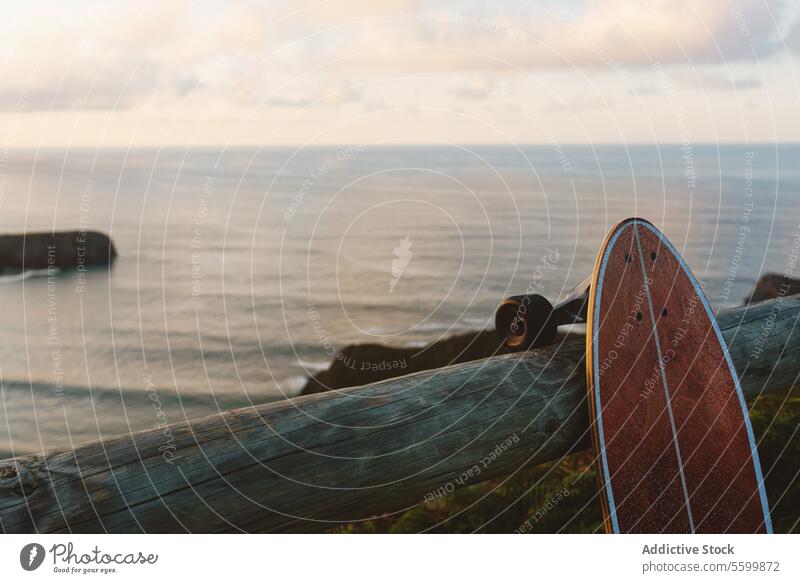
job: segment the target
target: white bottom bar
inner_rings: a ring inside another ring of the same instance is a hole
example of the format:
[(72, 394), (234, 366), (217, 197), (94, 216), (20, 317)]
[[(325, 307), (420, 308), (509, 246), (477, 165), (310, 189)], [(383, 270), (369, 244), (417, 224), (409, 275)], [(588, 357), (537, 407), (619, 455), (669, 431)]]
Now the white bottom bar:
[[(798, 580), (798, 539), (789, 535), (659, 536), (639, 535), (619, 536), (597, 535), (477, 535), (473, 536), (431, 535), (108, 535), (44, 536), (6, 535), (0, 538), (0, 559), (7, 581), (100, 579), (118, 581), (178, 581), (189, 583), (194, 579), (227, 583), (233, 577), (253, 577), (258, 581), (288, 583), (295, 581), (344, 582), (418, 582), (439, 580), (465, 582), (547, 581), (553, 583), (592, 579), (622, 581), (711, 581), (748, 580), (769, 581)], [(30, 573), (22, 568), (22, 561), (36, 562), (41, 552), (37, 549), (31, 559), (29, 543), (41, 544), (45, 554), (40, 566)]]

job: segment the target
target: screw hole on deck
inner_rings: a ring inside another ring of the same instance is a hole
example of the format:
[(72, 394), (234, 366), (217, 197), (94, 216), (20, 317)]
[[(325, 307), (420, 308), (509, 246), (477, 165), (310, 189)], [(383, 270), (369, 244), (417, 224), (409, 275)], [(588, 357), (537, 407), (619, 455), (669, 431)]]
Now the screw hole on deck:
[(637, 311), (636, 314), (636, 320), (638, 321), (642, 321), (643, 316), (641, 312), (639, 311)]
[(665, 307), (664, 306), (661, 313), (662, 317), (666, 317), (668, 314), (668, 309)]
[(656, 253), (655, 251), (651, 251), (650, 254), (650, 259), (654, 261), (656, 258)]
[(631, 263), (632, 259), (631, 255), (629, 254), (625, 254), (624, 258), (626, 263)]

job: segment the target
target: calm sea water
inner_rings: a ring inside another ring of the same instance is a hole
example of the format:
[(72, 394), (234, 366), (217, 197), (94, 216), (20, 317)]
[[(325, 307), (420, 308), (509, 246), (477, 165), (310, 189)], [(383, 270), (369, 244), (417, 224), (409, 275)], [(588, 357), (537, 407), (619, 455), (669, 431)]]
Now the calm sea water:
[[(0, 174), (0, 232), (88, 228), (110, 231), (120, 255), (112, 269), (91, 270), (82, 282), (74, 272), (0, 279), (0, 377), (2, 384), (0, 455), (14, 455), (58, 447), (297, 394), (306, 376), (327, 366), (333, 353), (347, 344), (366, 341), (419, 346), (451, 334), (490, 326), (497, 301), (535, 281), (548, 296), (557, 297), (588, 275), (606, 231), (619, 220), (637, 214), (657, 224), (684, 254), (715, 306), (738, 304), (763, 270), (784, 271), (800, 219), (800, 146), (586, 147), (401, 147), (357, 145), (312, 149), (251, 149), (11, 151)], [(552, 269), (541, 270), (543, 256), (559, 258)]]

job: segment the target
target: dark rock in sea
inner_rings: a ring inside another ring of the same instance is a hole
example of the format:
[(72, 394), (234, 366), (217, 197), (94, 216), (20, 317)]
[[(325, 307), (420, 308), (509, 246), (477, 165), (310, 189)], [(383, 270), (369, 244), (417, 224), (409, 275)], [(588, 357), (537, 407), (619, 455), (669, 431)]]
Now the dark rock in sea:
[(55, 268), (70, 269), (94, 266), (106, 266), (112, 263), (117, 254), (112, 241), (107, 235), (94, 231), (67, 231), (67, 232), (0, 235), (0, 275), (16, 274), (27, 270)]
[[(498, 338), (493, 329), (462, 334), (444, 339), (421, 348), (394, 347), (377, 344), (360, 344), (348, 346), (335, 356), (330, 367), (310, 378), (303, 389), (302, 394), (312, 394), (330, 390), (362, 385), (408, 374), (488, 357), (509, 352)], [(564, 336), (560, 333), (554, 342), (558, 343), (563, 340)]]
[(773, 273), (768, 273), (761, 276), (750, 295), (743, 300), (745, 304), (794, 295), (800, 293), (800, 280), (785, 276)]

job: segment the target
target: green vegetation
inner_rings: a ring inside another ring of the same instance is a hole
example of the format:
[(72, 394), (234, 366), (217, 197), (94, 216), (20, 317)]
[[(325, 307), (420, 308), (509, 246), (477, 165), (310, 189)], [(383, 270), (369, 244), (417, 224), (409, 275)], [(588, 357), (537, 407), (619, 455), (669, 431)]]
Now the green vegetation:
[(754, 431), (759, 444), (759, 453), (762, 469), (765, 476), (767, 491), (773, 526), (776, 533), (800, 533), (800, 390), (795, 390), (787, 396), (771, 395), (759, 398), (751, 414)]
[[(503, 480), (495, 480), (464, 488), (444, 497), (422, 504), (406, 512), (340, 528), (337, 532), (368, 532), (411, 533), (419, 532), (462, 533), (472, 532), (495, 533), (527, 532), (536, 533), (585, 533), (602, 532), (602, 514), (598, 483), (590, 451), (520, 472)], [(759, 398), (754, 405), (751, 417), (759, 448), (775, 532), (799, 532), (800, 513), (800, 390), (787, 395), (772, 395)]]

